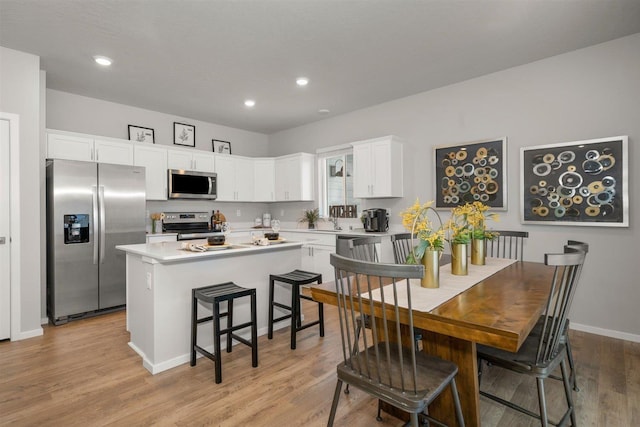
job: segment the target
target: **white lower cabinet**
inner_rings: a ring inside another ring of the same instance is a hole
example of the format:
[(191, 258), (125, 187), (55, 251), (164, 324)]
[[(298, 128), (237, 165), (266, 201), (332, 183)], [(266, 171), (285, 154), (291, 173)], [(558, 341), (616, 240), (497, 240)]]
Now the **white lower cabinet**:
[(335, 245), (331, 246), (310, 243), (304, 245), (302, 248), (302, 258), (301, 265), (303, 270), (321, 274), (323, 282), (329, 282), (334, 280), (334, 269), (330, 263), (330, 254), (335, 252)]
[(334, 280), (334, 270), (330, 263), (330, 254), (335, 252), (335, 234), (329, 233), (290, 232), (280, 232), (281, 236), (288, 240), (306, 242), (301, 249), (301, 269), (307, 271), (322, 274), (323, 282), (329, 282)]
[(177, 234), (147, 234), (146, 237), (146, 243), (154, 243), (169, 242), (173, 242), (177, 241)]

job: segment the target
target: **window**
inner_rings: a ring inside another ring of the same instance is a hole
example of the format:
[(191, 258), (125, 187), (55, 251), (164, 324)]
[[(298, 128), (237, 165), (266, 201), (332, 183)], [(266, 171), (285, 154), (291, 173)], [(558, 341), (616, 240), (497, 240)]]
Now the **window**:
[(322, 216), (340, 218), (357, 218), (359, 201), (353, 197), (353, 159), (352, 148), (326, 152), (319, 155), (319, 171), (321, 187), (320, 191), (321, 197), (320, 212)]

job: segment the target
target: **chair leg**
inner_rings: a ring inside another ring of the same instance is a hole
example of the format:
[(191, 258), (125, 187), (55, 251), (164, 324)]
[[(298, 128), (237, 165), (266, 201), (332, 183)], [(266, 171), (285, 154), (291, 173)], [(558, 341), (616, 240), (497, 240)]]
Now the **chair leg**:
[(273, 329), (274, 309), (273, 305), (274, 299), (274, 280), (270, 278), (269, 285), (269, 306), (268, 329), (268, 339), (273, 339)]
[(572, 425), (576, 426), (575, 408), (573, 402), (570, 383), (567, 375), (567, 371), (566, 366), (564, 360), (560, 364), (566, 399), (568, 407), (570, 411), (570, 417)]
[(573, 388), (573, 390), (577, 392), (580, 391), (577, 382), (576, 370), (572, 352), (571, 347), (570, 340), (568, 334), (566, 336), (566, 346), (569, 364), (571, 372), (570, 377), (570, 382)]
[(383, 420), (382, 415), (382, 400), (378, 399), (378, 403), (376, 420), (379, 422), (380, 422)]
[(537, 378), (538, 397), (539, 401), (540, 417), (542, 427), (548, 427), (548, 419), (546, 403), (544, 388), (544, 378)]
[(327, 427), (332, 427), (334, 423), (335, 416), (339, 400), (342, 386), (342, 380), (338, 379), (337, 382), (331, 409), (329, 419), (327, 425)]
[(410, 425), (413, 427), (419, 427), (418, 414), (419, 413), (413, 412), (410, 415)]
[(220, 327), (220, 303), (216, 300), (213, 304), (213, 322), (214, 326), (213, 330), (214, 352), (215, 360), (214, 358), (215, 370), (215, 383), (219, 384), (222, 380), (221, 357)]
[[(227, 303), (227, 327), (228, 329), (232, 327), (233, 325), (233, 299), (229, 299)], [(227, 341), (226, 350), (229, 354), (232, 350), (232, 334), (230, 331), (227, 335)]]
[[(324, 327), (324, 316), (323, 303), (318, 303), (319, 322), (320, 322), (319, 326), (320, 332), (320, 337), (324, 337), (325, 332)], [(320, 277), (317, 283), (322, 285), (322, 278)]]
[(318, 303), (319, 317), (319, 321), (320, 337), (324, 337), (325, 335), (324, 322), (324, 318), (323, 303)]
[(290, 348), (295, 351), (296, 347), (296, 333), (299, 326), (300, 309), (299, 286), (293, 285), (292, 288), (291, 314), (291, 326), (290, 330), (291, 338), (291, 343)]
[(192, 291), (192, 300), (191, 333), (191, 345), (190, 362), (190, 366), (196, 366), (196, 352), (195, 348), (197, 341), (197, 304), (198, 306), (197, 300), (195, 297), (195, 288)]
[(251, 295), (251, 318), (252, 326), (251, 324), (252, 362), (252, 366), (257, 368), (258, 364), (258, 347), (257, 328), (256, 295), (255, 290)]
[(453, 378), (450, 384), (451, 386), (452, 396), (454, 401), (454, 405), (457, 419), (459, 427), (465, 427), (464, 418), (462, 412), (462, 410), (458, 392), (455, 380)]

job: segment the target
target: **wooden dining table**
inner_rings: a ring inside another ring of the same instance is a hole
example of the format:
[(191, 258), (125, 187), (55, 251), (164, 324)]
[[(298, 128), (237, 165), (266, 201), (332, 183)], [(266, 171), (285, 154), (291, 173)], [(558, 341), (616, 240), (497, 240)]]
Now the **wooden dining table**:
[[(423, 330), (423, 351), (456, 363), (459, 369), (456, 379), (466, 426), (480, 426), (478, 367), (476, 345), (483, 344), (514, 352), (518, 350), (537, 322), (546, 304), (554, 269), (542, 263), (518, 261), (502, 269), (428, 312), (413, 311), (413, 326)], [(450, 425), (457, 426), (450, 392), (441, 394), (429, 407), (429, 414)], [(336, 290), (333, 282), (311, 287), (311, 294), (314, 300), (337, 306)], [(413, 334), (405, 324), (404, 330), (410, 340)]]

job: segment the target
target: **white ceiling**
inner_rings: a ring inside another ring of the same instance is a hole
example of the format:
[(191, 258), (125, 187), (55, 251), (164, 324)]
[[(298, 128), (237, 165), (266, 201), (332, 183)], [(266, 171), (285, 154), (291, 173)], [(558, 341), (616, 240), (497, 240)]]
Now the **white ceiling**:
[[(40, 56), (49, 88), (209, 122), (268, 134), (562, 53), (640, 32), (640, 0), (314, 0), (0, 0), (0, 45)], [(91, 60), (94, 55), (106, 55), (115, 61), (109, 69), (102, 69)], [(307, 76), (311, 83), (305, 88), (296, 88), (295, 77)], [(256, 99), (256, 106), (249, 110), (242, 104), (245, 98)], [(330, 109), (329, 115), (319, 115), (318, 109)]]

